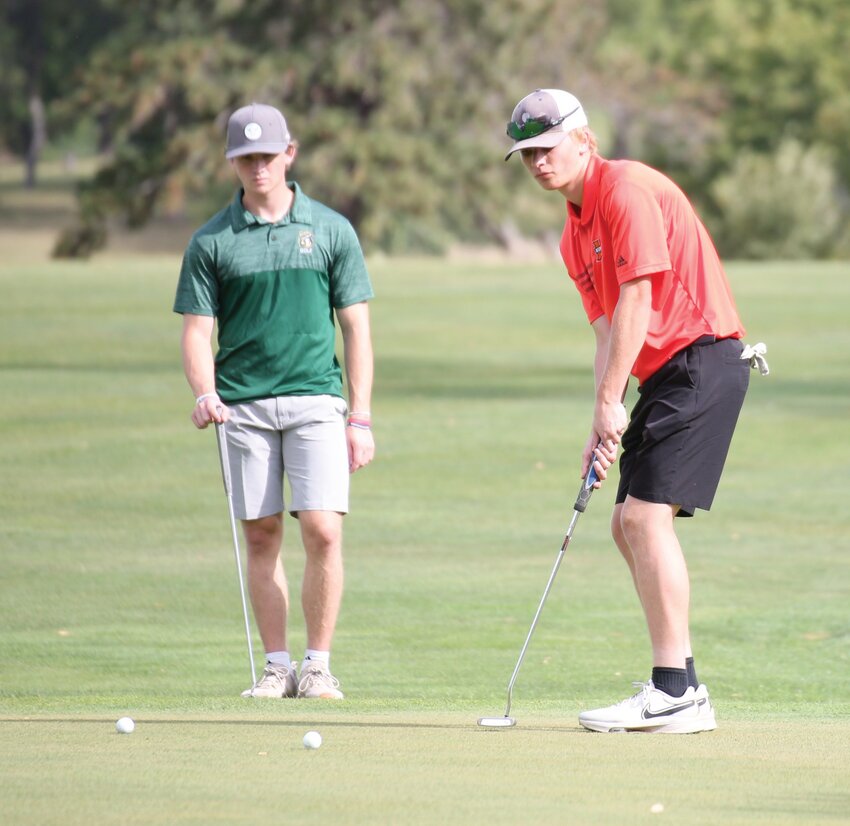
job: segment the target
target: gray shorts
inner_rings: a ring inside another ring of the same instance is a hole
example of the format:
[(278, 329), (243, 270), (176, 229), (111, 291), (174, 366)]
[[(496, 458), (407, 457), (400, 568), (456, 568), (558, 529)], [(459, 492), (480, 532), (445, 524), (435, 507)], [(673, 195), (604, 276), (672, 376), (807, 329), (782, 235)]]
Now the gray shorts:
[(254, 519), (281, 512), (286, 506), (284, 499), (284, 472), (288, 480), (291, 496), (287, 509), (293, 514), (305, 509), (347, 513), (349, 505), (349, 475), (347, 442), (345, 432), (346, 403), (342, 398), (329, 395), (309, 396), (285, 396), (229, 406), (231, 417), (226, 426), (235, 516), (240, 519)]

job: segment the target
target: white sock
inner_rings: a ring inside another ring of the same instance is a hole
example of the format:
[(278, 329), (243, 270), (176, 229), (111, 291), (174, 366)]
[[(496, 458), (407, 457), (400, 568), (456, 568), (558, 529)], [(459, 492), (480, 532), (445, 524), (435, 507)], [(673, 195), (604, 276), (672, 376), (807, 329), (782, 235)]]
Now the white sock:
[(330, 651), (321, 651), (310, 649), (306, 649), (305, 652), (304, 659), (323, 662), (325, 665), (329, 665)]
[(266, 655), (267, 662), (273, 665), (286, 667), (288, 670), (291, 666), (291, 659), (290, 654), (286, 651), (276, 651), (274, 652), (267, 652)]

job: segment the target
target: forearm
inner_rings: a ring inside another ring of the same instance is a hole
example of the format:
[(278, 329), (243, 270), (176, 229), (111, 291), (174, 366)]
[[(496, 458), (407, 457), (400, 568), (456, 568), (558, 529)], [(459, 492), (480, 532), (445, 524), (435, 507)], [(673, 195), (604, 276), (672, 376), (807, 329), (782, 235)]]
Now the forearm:
[(337, 311), (343, 337), (344, 359), (349, 396), (349, 421), (346, 430), (349, 459), (349, 471), (353, 473), (371, 462), (375, 452), (375, 445), (371, 427), (371, 397), (373, 378), (373, 355), (369, 321), (368, 306), (365, 301)]
[(181, 348), (184, 371), (196, 401), (191, 418), (196, 427), (203, 429), (211, 422), (227, 421), (229, 413), (216, 394), (214, 358), (211, 345), (211, 337), (214, 325), (214, 319), (209, 317), (185, 314), (181, 341)]
[(184, 324), (181, 342), (181, 348), (184, 372), (188, 383), (195, 397), (215, 391), (215, 378), (214, 359), (208, 335), (198, 325)]
[(597, 332), (596, 350), (594, 361), (594, 373), (595, 381), (594, 386), (597, 391), (601, 384), (604, 376), (608, 357), (608, 345), (610, 334), (610, 325), (608, 325), (607, 319), (603, 316), (599, 321), (594, 323), (594, 328)]
[(348, 391), (349, 412), (354, 413), (366, 413), (371, 411), (371, 399), (374, 371), (374, 363), (367, 304), (363, 303), (340, 310), (338, 314), (343, 335), (344, 361)]
[(597, 356), (595, 364), (597, 382), (591, 441), (601, 442), (608, 450), (613, 452), (627, 426), (628, 418), (623, 402), (630, 372), (646, 339), (651, 309), (651, 284), (649, 279), (643, 278), (623, 285), (614, 315), (610, 323), (603, 319), (593, 325), (597, 335)]
[(632, 368), (646, 340), (651, 312), (651, 282), (647, 279), (638, 279), (623, 286), (613, 317), (605, 355), (604, 365), (598, 364), (597, 403), (604, 404), (618, 404), (622, 402)]

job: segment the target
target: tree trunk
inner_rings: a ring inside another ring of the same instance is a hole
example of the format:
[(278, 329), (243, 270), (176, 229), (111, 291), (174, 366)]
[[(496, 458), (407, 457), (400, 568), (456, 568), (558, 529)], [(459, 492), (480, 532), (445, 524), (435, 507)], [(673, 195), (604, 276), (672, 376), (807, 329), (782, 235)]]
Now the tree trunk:
[(25, 187), (34, 188), (36, 184), (37, 172), (37, 166), (43, 149), (47, 141), (47, 131), (45, 107), (39, 94), (31, 93), (29, 101), (30, 125), (30, 139), (26, 157), (26, 170)]

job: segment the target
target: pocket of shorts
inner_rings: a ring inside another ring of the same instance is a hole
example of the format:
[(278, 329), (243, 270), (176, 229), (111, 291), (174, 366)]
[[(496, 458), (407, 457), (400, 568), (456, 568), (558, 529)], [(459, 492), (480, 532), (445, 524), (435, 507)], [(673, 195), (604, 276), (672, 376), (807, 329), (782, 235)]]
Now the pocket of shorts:
[(325, 394), (302, 397), (303, 403), (299, 415), (315, 423), (330, 423), (345, 419), (347, 407), (345, 399), (334, 395)]
[(686, 349), (682, 361), (682, 369), (679, 384), (692, 390), (697, 390), (700, 382), (701, 356), (702, 357), (701, 347), (694, 346)]
[(329, 408), (339, 417), (344, 418), (347, 416), (347, 403), (345, 399), (334, 395), (327, 395), (323, 397), (328, 403)]
[(736, 339), (728, 339), (724, 346), (723, 361), (727, 364), (741, 364), (744, 360), (741, 359), (741, 353), (743, 352), (744, 346), (743, 341)]

